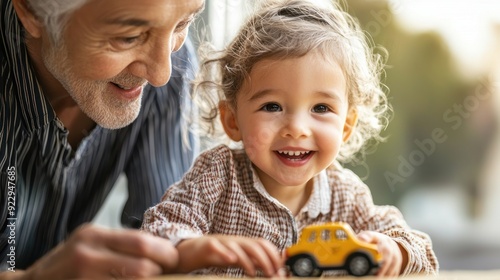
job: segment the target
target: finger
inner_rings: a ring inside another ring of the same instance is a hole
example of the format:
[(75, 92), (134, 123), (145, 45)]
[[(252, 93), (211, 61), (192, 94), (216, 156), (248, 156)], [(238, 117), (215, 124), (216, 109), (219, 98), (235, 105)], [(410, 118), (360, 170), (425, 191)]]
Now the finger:
[(394, 277), (399, 276), (401, 268), (402, 263), (402, 259), (399, 254), (398, 255), (396, 251), (394, 251), (393, 265), (388, 273), (389, 276)]
[(397, 272), (399, 268), (398, 261), (397, 252), (393, 251), (393, 248), (389, 245), (391, 245), (390, 242), (385, 242), (381, 241), (378, 246), (381, 253), (384, 259), (384, 262), (383, 266), (378, 275), (385, 276), (398, 276)]
[[(202, 237), (183, 240), (177, 244), (177, 248), (179, 255), (179, 263), (177, 273), (187, 273), (197, 269), (212, 266), (228, 266), (235, 263), (237, 260), (237, 256), (230, 251), (215, 238), (208, 236), (202, 236)], [(199, 258), (201, 254), (204, 258)]]
[(378, 237), (372, 232), (365, 231), (361, 232), (357, 235), (358, 239), (359, 239), (365, 242), (374, 244), (378, 242)]
[(264, 272), (265, 276), (271, 277), (271, 276), (275, 275), (277, 270), (274, 269), (273, 264), (270, 257), (267, 252), (264, 248), (263, 242), (252, 242), (250, 243), (245, 243), (241, 244), (242, 248), (251, 259), (255, 265), (261, 269)]
[(387, 249), (387, 248), (383, 243), (379, 242), (377, 245), (379, 253), (382, 255), (383, 261), (382, 267), (380, 269), (377, 274), (377, 275), (382, 276), (386, 276), (388, 271), (392, 265), (392, 257), (390, 253)]
[(178, 265), (178, 254), (176, 249), (168, 240), (135, 230), (112, 230), (102, 229), (100, 233), (101, 235), (101, 241), (109, 249), (118, 253), (129, 255), (136, 258), (143, 258), (151, 260), (161, 266), (163, 271), (166, 272), (172, 271)]
[(242, 267), (249, 276), (255, 276), (256, 270), (255, 266), (253, 262), (247, 254), (247, 252), (241, 248), (240, 244), (236, 242), (232, 241), (229, 241), (224, 243), (227, 248), (233, 252), (237, 257), (237, 261), (236, 263)]
[(395, 261), (395, 264), (391, 267), (391, 271), (389, 271), (388, 275), (391, 277), (395, 277), (399, 276), (400, 268), (401, 265), (400, 264), (398, 261)]
[(402, 263), (402, 256), (400, 252), (399, 247), (396, 242), (395, 242), (387, 236), (384, 241), (384, 253), (389, 256), (390, 256), (391, 260), (391, 264), (388, 269), (387, 274), (387, 276), (398, 276), (400, 272)]
[(155, 262), (145, 258), (137, 258), (125, 255), (114, 254), (115, 256), (107, 258), (111, 264), (110, 267), (113, 268), (109, 270), (110, 274), (115, 277), (130, 278), (141, 278), (157, 276), (163, 274), (163, 268)]
[(387, 272), (390, 267), (392, 264), (392, 260), (389, 258), (384, 258), (383, 261), (381, 268), (378, 270), (377, 275), (380, 276), (387, 276)]
[(270, 260), (270, 263), (272, 267), (272, 275), (269, 276), (272, 276), (277, 275), (281, 268), (284, 267), (284, 261), (278, 250), (275, 245), (268, 241), (263, 239), (259, 239), (258, 241), (267, 255)]
[(227, 247), (218, 240), (214, 238), (209, 239), (211, 240), (207, 240), (208, 244), (208, 257), (209, 265), (220, 266), (225, 266), (233, 264), (237, 262), (238, 256), (234, 253)]
[(105, 247), (91, 246), (82, 243), (74, 245), (72, 259), (76, 266), (74, 269), (78, 277), (93, 278), (129, 277), (149, 277), (158, 275), (162, 273), (162, 267), (150, 260), (145, 258), (137, 258), (132, 256), (109, 250)]

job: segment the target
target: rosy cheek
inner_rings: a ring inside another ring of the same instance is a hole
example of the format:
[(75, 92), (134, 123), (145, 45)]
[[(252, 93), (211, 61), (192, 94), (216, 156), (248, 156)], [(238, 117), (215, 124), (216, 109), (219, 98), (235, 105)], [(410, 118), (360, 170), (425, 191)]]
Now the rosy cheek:
[(245, 147), (245, 149), (250, 159), (251, 159), (260, 154), (263, 149), (268, 149), (273, 138), (274, 133), (272, 128), (268, 127), (266, 128), (260, 127), (254, 130), (247, 135), (243, 140)]

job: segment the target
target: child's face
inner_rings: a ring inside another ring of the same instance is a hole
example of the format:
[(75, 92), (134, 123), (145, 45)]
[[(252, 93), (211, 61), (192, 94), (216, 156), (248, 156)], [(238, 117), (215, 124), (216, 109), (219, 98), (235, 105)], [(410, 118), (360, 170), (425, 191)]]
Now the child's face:
[(341, 144), (348, 138), (356, 120), (355, 110), (349, 110), (345, 77), (339, 65), (315, 53), (311, 53), (303, 57), (280, 60), (263, 60), (254, 65), (249, 78), (238, 93), (237, 100), (237, 108), (235, 113), (226, 107), (221, 106), (221, 115), (224, 127), (229, 136), (236, 141), (242, 140), (247, 154), (253, 163), (261, 180), (266, 188), (273, 186), (304, 186), (311, 178), (330, 165), (337, 155)]

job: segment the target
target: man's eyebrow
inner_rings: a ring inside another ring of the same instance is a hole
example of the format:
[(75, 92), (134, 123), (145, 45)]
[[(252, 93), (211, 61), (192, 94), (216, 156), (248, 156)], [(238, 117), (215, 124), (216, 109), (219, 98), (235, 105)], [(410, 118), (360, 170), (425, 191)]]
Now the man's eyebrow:
[[(135, 18), (116, 18), (112, 19), (106, 20), (106, 24), (114, 25), (131, 26), (139, 27), (144, 26), (149, 26), (150, 22), (146, 20)], [(200, 14), (201, 14), (205, 7), (205, 3), (196, 10), (190, 14), (190, 17), (196, 17)]]
[(110, 19), (105, 22), (108, 24), (113, 25), (132, 26), (138, 27), (142, 26), (146, 26), (150, 25), (150, 22), (146, 20), (133, 18), (113, 18), (115, 19)]

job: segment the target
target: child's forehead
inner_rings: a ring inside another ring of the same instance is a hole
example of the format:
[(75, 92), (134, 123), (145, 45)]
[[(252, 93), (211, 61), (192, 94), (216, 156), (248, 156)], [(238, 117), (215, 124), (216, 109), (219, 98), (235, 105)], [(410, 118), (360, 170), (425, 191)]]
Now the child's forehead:
[(341, 76), (346, 79), (346, 73), (344, 65), (338, 61), (335, 57), (325, 55), (323, 52), (317, 51), (312, 51), (302, 56), (289, 56), (269, 57), (259, 60), (253, 65), (244, 78), (245, 83), (251, 82), (253, 83), (264, 80), (265, 81), (272, 82), (276, 79), (285, 78), (286, 81), (287, 75), (297, 73), (307, 73), (316, 71), (320, 68), (325, 70), (317, 74), (328, 74), (336, 76)]
[(320, 62), (329, 64), (333, 67), (339, 67), (344, 68), (341, 62), (332, 52), (331, 54), (321, 50), (312, 50), (302, 55), (288, 55), (284, 54), (265, 57), (258, 60), (253, 64), (249, 72), (249, 76), (257, 71), (261, 72), (267, 69), (271, 69), (278, 68), (286, 64), (288, 65), (293, 64), (299, 61), (303, 64), (309, 64), (314, 65)]
[(310, 53), (304, 56), (283, 58), (266, 58), (256, 63), (246, 78), (239, 92), (240, 95), (245, 95), (257, 92), (266, 92), (275, 95), (285, 95), (302, 90), (310, 92), (332, 91), (339, 95), (344, 96), (346, 92), (346, 79), (343, 70), (335, 60), (329, 60), (316, 53)]

